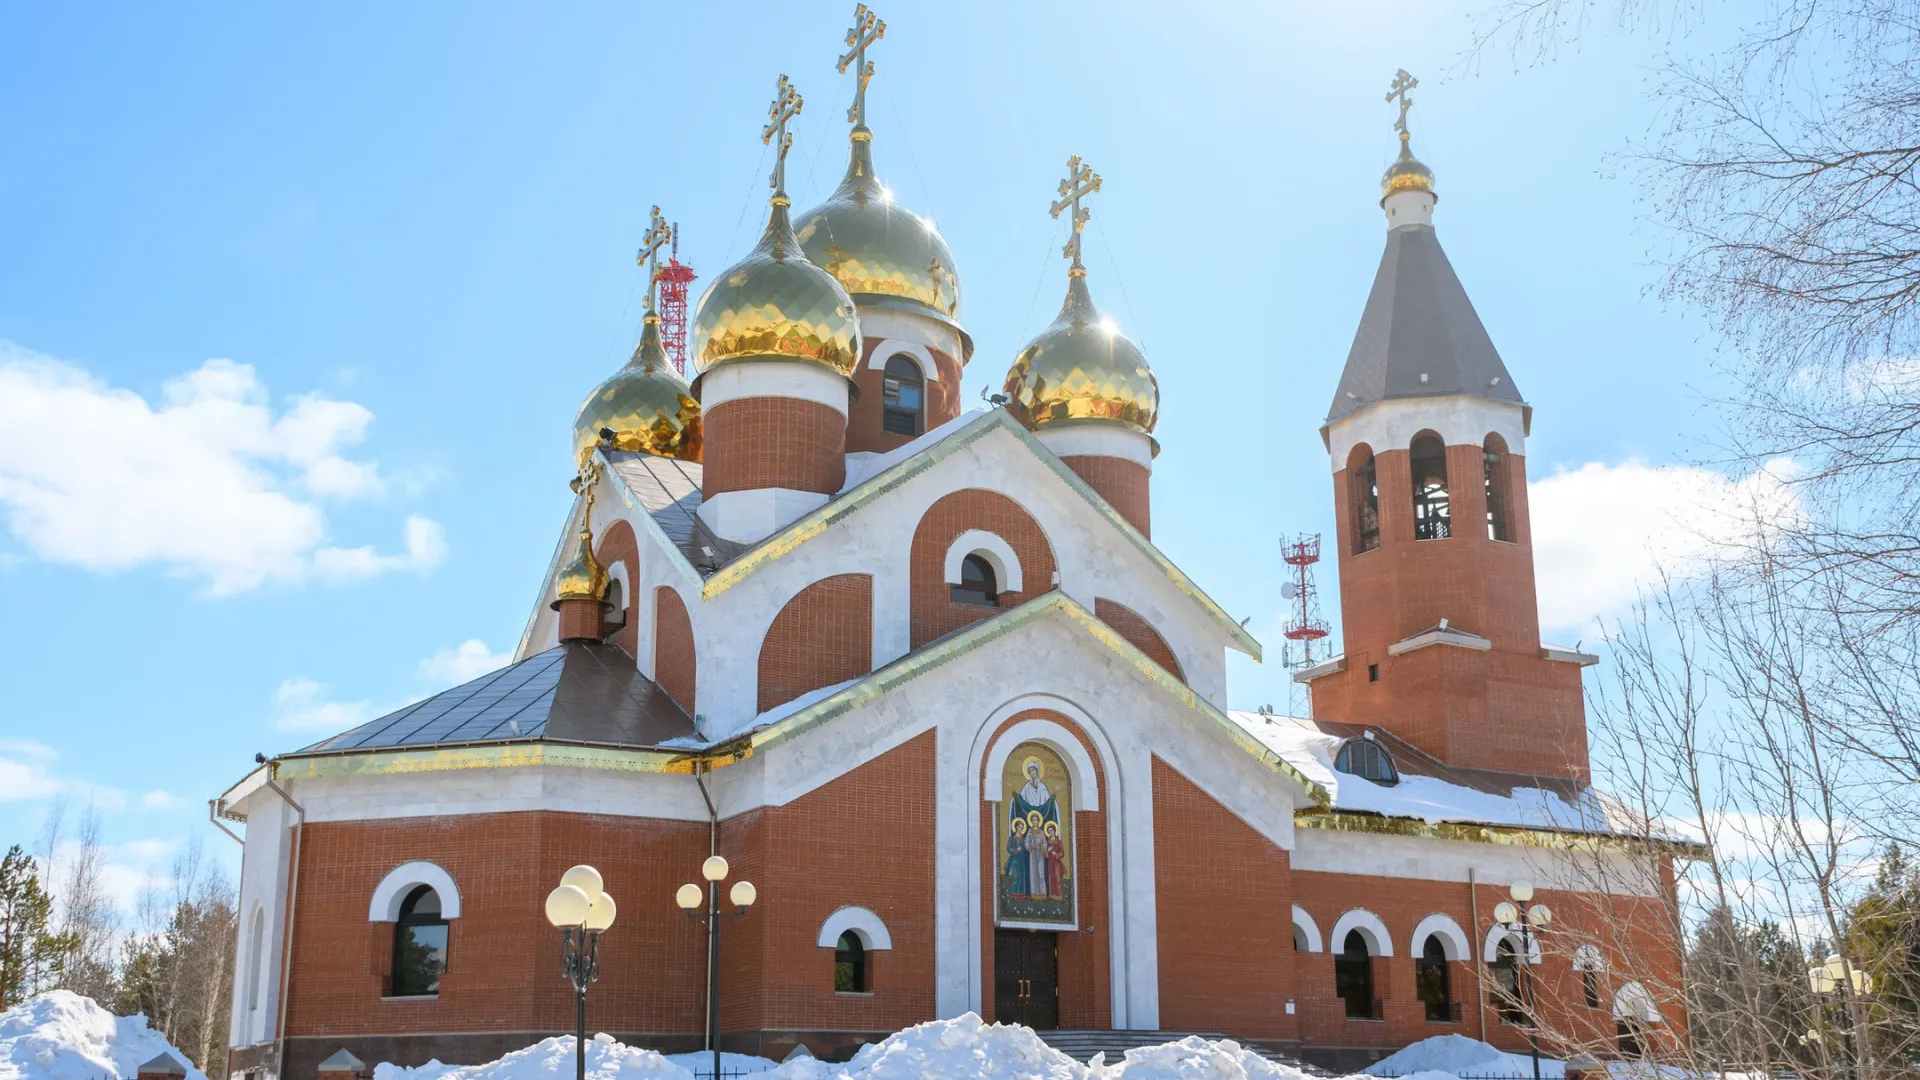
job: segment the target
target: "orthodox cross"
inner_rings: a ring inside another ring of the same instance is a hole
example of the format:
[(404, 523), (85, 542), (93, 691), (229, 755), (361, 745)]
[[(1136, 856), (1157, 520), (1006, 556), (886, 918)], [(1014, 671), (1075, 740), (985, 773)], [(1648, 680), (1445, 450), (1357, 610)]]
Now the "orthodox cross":
[(656, 204), (652, 209), (649, 229), (643, 236), (643, 242), (636, 256), (637, 264), (646, 267), (648, 274), (647, 310), (651, 312), (655, 308), (657, 296), (657, 284), (659, 277), (659, 250), (671, 241), (677, 242), (677, 238), (662, 217), (659, 208)]
[(788, 202), (784, 186), (786, 156), (792, 145), (793, 137), (787, 130), (787, 123), (802, 113), (803, 99), (785, 74), (778, 77), (775, 97), (769, 108), (769, 121), (763, 129), (762, 138), (763, 144), (774, 144), (776, 154), (776, 163), (770, 178), (774, 201), (781, 206)]
[(1414, 102), (1409, 93), (1419, 85), (1417, 78), (1413, 77), (1404, 69), (1399, 69), (1396, 74), (1385, 97), (1389, 103), (1399, 98), (1399, 114), (1394, 126), (1403, 140), (1408, 138), (1407, 115)]
[(866, 59), (866, 48), (884, 37), (886, 26), (863, 2), (856, 6), (853, 26), (847, 32), (844, 43), (850, 47), (847, 54), (838, 59), (837, 71), (843, 75), (851, 65), (855, 68), (857, 83), (854, 100), (848, 111), (848, 120), (858, 129), (865, 127), (865, 95), (868, 84), (874, 73), (874, 64)]
[(1102, 179), (1087, 166), (1078, 155), (1072, 155), (1068, 160), (1069, 175), (1059, 183), (1057, 190), (1060, 197), (1050, 206), (1050, 216), (1057, 219), (1063, 211), (1071, 208), (1070, 222), (1073, 230), (1070, 239), (1062, 250), (1063, 256), (1071, 260), (1070, 272), (1085, 273), (1081, 258), (1081, 233), (1090, 216), (1090, 210), (1080, 206), (1080, 199), (1101, 189)]

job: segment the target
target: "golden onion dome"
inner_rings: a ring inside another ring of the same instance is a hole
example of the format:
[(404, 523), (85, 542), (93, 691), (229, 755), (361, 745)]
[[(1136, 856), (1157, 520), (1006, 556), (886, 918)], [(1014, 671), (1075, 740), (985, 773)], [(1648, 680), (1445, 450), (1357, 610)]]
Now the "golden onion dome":
[(1434, 191), (1434, 177), (1431, 169), (1412, 155), (1408, 136), (1402, 132), (1400, 154), (1384, 173), (1381, 181), (1382, 203), (1389, 196), (1406, 191), (1421, 191), (1437, 197)]
[(958, 328), (960, 289), (952, 253), (932, 222), (895, 202), (874, 173), (870, 133), (863, 125), (853, 131), (849, 166), (841, 183), (823, 204), (802, 215), (795, 230), (809, 261), (827, 270), (860, 305), (893, 306), (931, 315)]
[(582, 599), (599, 601), (605, 598), (608, 580), (605, 570), (598, 562), (592, 551), (592, 532), (583, 524), (578, 547), (573, 558), (556, 576), (555, 599), (550, 606), (557, 608), (561, 601)]
[(1159, 392), (1156, 378), (1139, 348), (1094, 309), (1082, 270), (1070, 271), (1068, 295), (1056, 320), (1019, 353), (1004, 383), (1008, 409), (1031, 430), (1059, 422), (1092, 420), (1120, 422), (1150, 435), (1157, 421)]
[(852, 299), (833, 276), (807, 259), (789, 221), (784, 194), (776, 198), (762, 239), (744, 260), (716, 276), (699, 303), (693, 326), (696, 377), (727, 361), (760, 357), (813, 361), (851, 378), (860, 360), (861, 340)]
[(646, 315), (641, 340), (628, 363), (594, 390), (580, 407), (572, 430), (577, 463), (583, 464), (597, 446), (692, 461), (701, 461), (702, 435), (700, 408), (691, 395), (687, 382), (670, 366), (661, 341), (658, 316), (651, 312)]

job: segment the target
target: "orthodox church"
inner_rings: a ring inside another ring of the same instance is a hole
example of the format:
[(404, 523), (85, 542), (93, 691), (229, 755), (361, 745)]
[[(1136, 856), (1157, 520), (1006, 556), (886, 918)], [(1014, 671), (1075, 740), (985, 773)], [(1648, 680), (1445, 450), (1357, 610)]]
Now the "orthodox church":
[[(542, 902), (570, 865), (597, 866), (618, 918), (598, 939), (599, 977), (587, 996), (590, 1030), (673, 1051), (701, 1048), (707, 1028), (707, 930), (674, 899), (716, 853), (758, 899), (726, 918), (719, 955), (719, 1043), (729, 1051), (840, 1057), (903, 1026), (971, 1011), (1101, 1049), (1205, 1031), (1329, 1065), (1355, 1066), (1428, 1035), (1459, 1033), (1522, 1050), (1530, 1033), (1632, 1055), (1680, 1037), (1675, 845), (1646, 837), (1590, 786), (1581, 673), (1596, 657), (1539, 640), (1524, 460), (1532, 413), (1437, 240), (1435, 176), (1411, 153), (1401, 78), (1400, 153), (1381, 182), (1386, 246), (1321, 431), (1334, 484), (1344, 653), (1295, 676), (1311, 690), (1311, 720), (1228, 708), (1227, 653), (1261, 657), (1261, 645), (1151, 542), (1151, 492), (1162, 398), (1148, 357), (1099, 313), (1079, 240), (1103, 178), (1074, 157), (1050, 211), (1071, 225), (1060, 313), (1017, 353), (975, 356), (956, 261), (940, 233), (882, 188), (863, 102), (881, 24), (862, 6), (840, 67), (857, 75), (846, 176), (823, 204), (794, 215), (783, 178), (799, 96), (783, 75), (764, 136), (777, 152), (764, 231), (750, 255), (713, 278), (693, 317), (689, 383), (669, 363), (653, 295), (633, 358), (588, 395), (571, 427), (572, 506), (511, 665), (333, 737), (263, 760), (214, 803), (246, 832), (231, 1039), (235, 1075), (308, 1078), (366, 1062), (481, 1062), (573, 1027), (573, 991)], [(971, 363), (1007, 366), (994, 407), (963, 413), (961, 381)], [(641, 258), (656, 270), (668, 232), (657, 211)], [(1523, 929), (1502, 901), (1529, 897), (1536, 918)]]

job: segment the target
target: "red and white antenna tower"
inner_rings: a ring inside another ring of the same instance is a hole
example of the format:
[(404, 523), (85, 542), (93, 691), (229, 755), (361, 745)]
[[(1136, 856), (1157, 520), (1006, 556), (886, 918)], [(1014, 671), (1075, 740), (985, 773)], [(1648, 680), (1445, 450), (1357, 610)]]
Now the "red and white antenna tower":
[(672, 244), (669, 260), (660, 270), (660, 306), (659, 315), (664, 348), (676, 371), (685, 375), (686, 365), (689, 285), (697, 276), (693, 269), (677, 259), (678, 226), (676, 222), (672, 229)]
[(1320, 560), (1320, 534), (1299, 534), (1290, 542), (1282, 540), (1283, 559), (1293, 575), (1282, 587), (1282, 597), (1294, 605), (1292, 616), (1284, 627), (1283, 636), (1287, 639), (1285, 662), (1290, 669), (1304, 669), (1324, 660), (1330, 647), (1317, 647), (1316, 643), (1329, 636), (1330, 631), (1320, 612), (1312, 567)]

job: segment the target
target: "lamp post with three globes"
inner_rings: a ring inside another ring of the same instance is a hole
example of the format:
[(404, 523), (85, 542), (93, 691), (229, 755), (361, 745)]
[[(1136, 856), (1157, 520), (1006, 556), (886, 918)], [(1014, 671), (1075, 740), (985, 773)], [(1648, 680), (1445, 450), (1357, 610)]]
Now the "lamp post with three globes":
[(1538, 1029), (1535, 1008), (1532, 963), (1534, 930), (1549, 927), (1553, 913), (1543, 904), (1529, 904), (1534, 894), (1534, 887), (1526, 880), (1517, 880), (1510, 888), (1511, 901), (1503, 901), (1494, 907), (1493, 918), (1496, 923), (1520, 934), (1522, 947), (1516, 963), (1524, 979), (1523, 1000), (1526, 1011), (1534, 1080), (1540, 1080)]
[(585, 864), (572, 867), (563, 874), (560, 884), (550, 892), (545, 902), (545, 913), (548, 921), (562, 932), (564, 972), (576, 991), (576, 1080), (585, 1080), (586, 991), (598, 976), (597, 946), (600, 934), (610, 928), (615, 918), (616, 908), (613, 898), (604, 891), (602, 875), (594, 868)]
[[(707, 1010), (707, 1036), (712, 1055), (712, 1080), (721, 1080), (721, 1051), (719, 1045), (719, 941), (721, 918), (728, 916), (744, 916), (757, 899), (757, 890), (751, 882), (744, 880), (733, 883), (728, 895), (736, 910), (727, 913), (720, 910), (720, 887), (730, 873), (727, 861), (719, 855), (712, 855), (703, 862), (701, 873), (708, 885), (704, 895), (700, 886), (693, 883), (684, 884), (676, 891), (676, 901), (690, 919), (703, 919), (707, 922), (709, 980)], [(706, 912), (699, 911), (703, 898), (706, 902)]]

